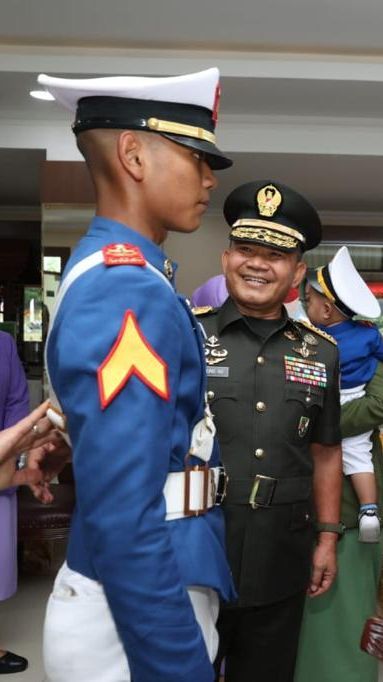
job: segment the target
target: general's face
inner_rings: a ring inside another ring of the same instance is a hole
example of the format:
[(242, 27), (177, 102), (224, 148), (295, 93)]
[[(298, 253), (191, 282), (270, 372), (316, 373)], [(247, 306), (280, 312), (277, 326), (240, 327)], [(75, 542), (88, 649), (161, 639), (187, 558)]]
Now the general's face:
[(217, 186), (215, 175), (205, 160), (204, 154), (194, 149), (178, 144), (158, 135), (152, 149), (150, 174), (148, 178), (148, 200), (153, 216), (162, 230), (188, 233), (195, 231), (200, 225), (202, 217), (209, 205), (211, 191)]
[(282, 304), (291, 288), (299, 285), (306, 271), (306, 266), (299, 258), (296, 252), (288, 253), (249, 242), (232, 242), (231, 246), (223, 254), (223, 268), (229, 292), (242, 314), (256, 317), (273, 319), (280, 317)]

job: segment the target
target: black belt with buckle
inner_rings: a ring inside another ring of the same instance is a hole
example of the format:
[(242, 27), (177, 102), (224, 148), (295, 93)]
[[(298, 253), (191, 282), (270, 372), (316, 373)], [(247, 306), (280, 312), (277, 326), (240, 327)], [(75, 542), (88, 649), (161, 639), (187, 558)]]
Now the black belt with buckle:
[(227, 492), (226, 500), (227, 504), (239, 504), (250, 505), (255, 509), (259, 507), (268, 507), (272, 505), (287, 504), (308, 500), (312, 492), (312, 477), (306, 477), (283, 478), (279, 479), (259, 474), (253, 478), (239, 479), (230, 479)]

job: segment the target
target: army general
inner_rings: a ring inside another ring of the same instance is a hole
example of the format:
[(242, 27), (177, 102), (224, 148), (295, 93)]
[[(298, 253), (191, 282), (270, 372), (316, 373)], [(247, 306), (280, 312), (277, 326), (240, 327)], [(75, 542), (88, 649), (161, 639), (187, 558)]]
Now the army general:
[(336, 544), (341, 528), (339, 521), (341, 462), (339, 422), (338, 351), (332, 338), (315, 328), (289, 319), (282, 303), (291, 287), (298, 286), (306, 270), (301, 253), (318, 245), (321, 237), (321, 224), (317, 213), (306, 199), (291, 189), (277, 182), (261, 181), (246, 184), (233, 191), (225, 202), (224, 215), (231, 228), (230, 245), (223, 255), (223, 267), (230, 296), (219, 310), (197, 309), (198, 318), (204, 330), (210, 405), (215, 418), (223, 459), (229, 478), (225, 503), (228, 554), (238, 594), (237, 603), (221, 609), (219, 620), (220, 648), (216, 666), (218, 674), (222, 659), (226, 657), (225, 682), (290, 682), (293, 678), (299, 631), (306, 592), (317, 596), (328, 589), (336, 575)]

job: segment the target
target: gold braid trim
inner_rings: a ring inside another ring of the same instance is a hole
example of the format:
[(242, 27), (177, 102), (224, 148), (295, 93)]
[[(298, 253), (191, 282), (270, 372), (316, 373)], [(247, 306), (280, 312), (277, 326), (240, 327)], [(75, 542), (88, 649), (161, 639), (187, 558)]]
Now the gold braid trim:
[(298, 240), (286, 235), (263, 228), (244, 228), (239, 227), (232, 229), (230, 235), (231, 238), (237, 238), (250, 240), (258, 240), (265, 243), (290, 249), (295, 249), (298, 244)]
[(301, 319), (300, 319), (295, 322), (302, 325), (309, 329), (333, 344), (333, 345), (337, 346), (337, 342), (334, 337), (313, 325), (308, 321)]
[(149, 129), (159, 132), (174, 134), (200, 139), (215, 144), (216, 138), (215, 134), (208, 131), (202, 128), (195, 126), (169, 121), (162, 120), (152, 117), (146, 122)]

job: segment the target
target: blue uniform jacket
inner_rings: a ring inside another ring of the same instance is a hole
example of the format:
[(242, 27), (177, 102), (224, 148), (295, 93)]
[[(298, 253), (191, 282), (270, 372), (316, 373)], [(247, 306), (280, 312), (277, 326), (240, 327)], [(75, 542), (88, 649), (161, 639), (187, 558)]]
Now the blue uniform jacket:
[(340, 359), (341, 379), (341, 388), (346, 389), (353, 388), (369, 382), (374, 375), (377, 368), (378, 361), (383, 361), (383, 338), (379, 330), (375, 325), (355, 320), (344, 320), (346, 321), (327, 327), (322, 327), (336, 339), (338, 346)]
[[(233, 597), (232, 580), (225, 556), (223, 517), (218, 507), (201, 516), (165, 522), (165, 501), (162, 493), (168, 472), (183, 470), (193, 427), (203, 416), (205, 383), (204, 358), (198, 326), (184, 299), (148, 268), (132, 265), (107, 266), (102, 264), (91, 269), (76, 280), (65, 294), (50, 334), (47, 357), (52, 384), (68, 420), (68, 430), (72, 441), (77, 500), (70, 536), (67, 561), (72, 569), (102, 584), (128, 658), (134, 682), (211, 682), (214, 677), (199, 627), (196, 623), (186, 588), (191, 585), (207, 586), (216, 589), (225, 600)], [(129, 309), (136, 316), (142, 335), (168, 367), (169, 398), (161, 397), (134, 373), (105, 409), (101, 408), (97, 376), (98, 369), (110, 352), (118, 337), (125, 314)], [(158, 246), (120, 223), (96, 217), (69, 261), (66, 272), (85, 257), (112, 243), (129, 243), (139, 247), (147, 261), (163, 273), (166, 256)], [(218, 465), (219, 455), (216, 443), (210, 465)]]

